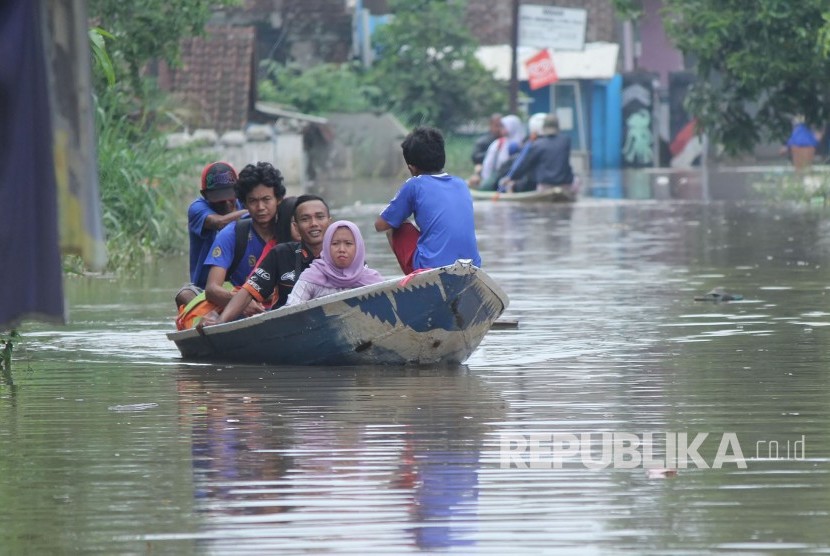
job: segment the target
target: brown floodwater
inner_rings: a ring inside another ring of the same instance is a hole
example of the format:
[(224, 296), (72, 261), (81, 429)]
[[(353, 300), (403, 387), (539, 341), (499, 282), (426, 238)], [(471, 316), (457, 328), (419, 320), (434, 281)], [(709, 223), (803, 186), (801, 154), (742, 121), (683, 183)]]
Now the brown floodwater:
[[(186, 276), (186, 256), (179, 257), (120, 280), (66, 278), (70, 323), (65, 326), (27, 324), (15, 358), (14, 385), (0, 387), (0, 554), (231, 554), (366, 553), (763, 554), (830, 552), (830, 373), (830, 307), (830, 218), (821, 208), (751, 202), (685, 200), (669, 197), (661, 199), (583, 198), (571, 206), (482, 202), (475, 207), (483, 267), (511, 297), (506, 317), (518, 319), (519, 328), (492, 330), (466, 364), (458, 369), (402, 368), (281, 368), (184, 362), (164, 334), (173, 329), (173, 293)], [(336, 207), (335, 216), (356, 220), (368, 241), (369, 263), (389, 277), (398, 274), (384, 237), (371, 231), (373, 220), (394, 188), (348, 184), (325, 191)], [(726, 304), (693, 300), (717, 286), (743, 298)]]

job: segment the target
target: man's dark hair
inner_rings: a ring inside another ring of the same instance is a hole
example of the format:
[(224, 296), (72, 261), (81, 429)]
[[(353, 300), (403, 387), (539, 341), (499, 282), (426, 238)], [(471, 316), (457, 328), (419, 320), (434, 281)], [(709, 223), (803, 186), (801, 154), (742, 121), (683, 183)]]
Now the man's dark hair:
[(438, 129), (430, 127), (417, 127), (407, 135), (401, 145), (406, 163), (415, 167), (422, 172), (435, 173), (442, 171), (446, 161), (444, 138)]
[(297, 210), (303, 203), (311, 201), (318, 201), (322, 202), (325, 207), (328, 214), (330, 217), (330, 210), (328, 205), (325, 200), (321, 197), (316, 195), (310, 194), (305, 194), (298, 197), (297, 198), (294, 205), (293, 213), (294, 220), (296, 220), (296, 214)]
[(286, 190), (283, 181), (283, 177), (280, 171), (271, 164), (267, 162), (259, 162), (255, 165), (251, 164), (246, 165), (239, 174), (238, 180), (235, 186), (237, 198), (244, 203), (251, 192), (257, 186), (262, 185), (273, 188), (275, 196), (279, 199), (285, 198)]

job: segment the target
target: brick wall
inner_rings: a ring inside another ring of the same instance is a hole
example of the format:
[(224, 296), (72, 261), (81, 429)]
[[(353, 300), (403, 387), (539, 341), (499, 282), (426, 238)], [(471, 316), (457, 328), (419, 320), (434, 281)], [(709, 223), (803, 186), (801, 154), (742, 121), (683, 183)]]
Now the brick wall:
[(206, 36), (182, 40), (181, 67), (168, 70), (171, 89), (181, 98), (189, 109), (188, 123), (193, 126), (212, 127), (221, 132), (242, 129), (247, 122), (253, 76), (253, 61), (254, 29), (250, 27), (208, 27)]

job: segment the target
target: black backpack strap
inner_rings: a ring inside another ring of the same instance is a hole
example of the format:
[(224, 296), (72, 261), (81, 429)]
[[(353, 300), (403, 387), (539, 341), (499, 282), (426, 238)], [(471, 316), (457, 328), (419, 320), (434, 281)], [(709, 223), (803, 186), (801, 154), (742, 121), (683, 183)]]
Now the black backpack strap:
[(294, 280), (295, 285), (302, 271), (303, 258), (303, 245), (304, 244), (300, 243), (295, 252), (295, 259)]
[(230, 277), (236, 269), (241, 261), (247, 247), (249, 233), (251, 226), (251, 218), (244, 218), (236, 221), (235, 232), (235, 240), (234, 255), (231, 264), (226, 272), (226, 281), (230, 279)]

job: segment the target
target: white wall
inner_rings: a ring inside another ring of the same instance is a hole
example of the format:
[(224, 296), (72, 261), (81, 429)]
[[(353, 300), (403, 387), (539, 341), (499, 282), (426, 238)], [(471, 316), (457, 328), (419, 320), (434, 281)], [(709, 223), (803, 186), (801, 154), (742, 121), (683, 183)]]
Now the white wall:
[(247, 142), (238, 146), (220, 145), (206, 149), (217, 159), (227, 161), (239, 171), (247, 164), (262, 161), (269, 162), (281, 171), (285, 180), (286, 187), (290, 189), (302, 189), (306, 181), (306, 158), (303, 149), (303, 138), (300, 134), (284, 133), (276, 136), (271, 141)]

